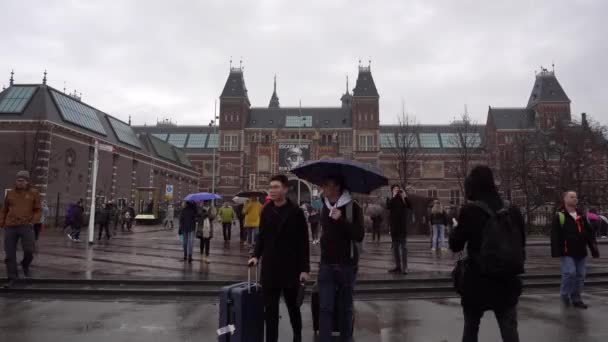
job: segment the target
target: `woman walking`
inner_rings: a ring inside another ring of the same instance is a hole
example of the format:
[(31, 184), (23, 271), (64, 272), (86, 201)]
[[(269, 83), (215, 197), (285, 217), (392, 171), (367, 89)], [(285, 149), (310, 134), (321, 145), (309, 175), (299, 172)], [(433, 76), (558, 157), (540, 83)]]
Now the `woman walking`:
[(183, 205), (183, 209), (181, 212), (179, 222), (179, 229), (178, 234), (182, 236), (182, 244), (184, 255), (183, 260), (192, 263), (193, 243), (195, 238), (196, 224), (197, 214), (197, 210), (195, 202), (190, 201), (186, 201)]
[(441, 250), (442, 251), (447, 251), (444, 241), (445, 239), (445, 230), (448, 223), (448, 217), (439, 200), (435, 199), (431, 212), (430, 221), (432, 229), (432, 242), (431, 251)]
[(197, 230), (196, 235), (200, 240), (200, 252), (204, 263), (210, 263), (209, 259), (210, 247), (210, 241), (213, 237), (213, 218), (207, 213), (209, 211), (203, 210), (201, 217), (201, 222), (197, 226)]

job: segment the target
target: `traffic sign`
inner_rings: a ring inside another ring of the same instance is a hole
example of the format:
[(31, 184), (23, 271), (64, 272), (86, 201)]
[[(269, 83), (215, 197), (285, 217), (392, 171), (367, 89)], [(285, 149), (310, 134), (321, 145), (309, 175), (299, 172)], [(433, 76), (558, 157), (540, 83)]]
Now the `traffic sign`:
[(172, 195), (173, 193), (173, 185), (168, 184), (166, 185), (166, 189), (165, 193), (168, 195)]

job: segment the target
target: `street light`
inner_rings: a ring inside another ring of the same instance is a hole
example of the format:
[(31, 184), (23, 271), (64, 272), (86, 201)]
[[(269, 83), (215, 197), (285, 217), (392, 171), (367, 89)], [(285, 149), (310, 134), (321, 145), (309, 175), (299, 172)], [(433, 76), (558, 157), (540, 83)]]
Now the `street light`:
[[(215, 184), (216, 168), (215, 163), (217, 147), (219, 144), (219, 137), (217, 137), (218, 139), (213, 149), (212, 160), (212, 179), (211, 192), (215, 194)], [(217, 119), (218, 121), (219, 117), (217, 114), (217, 100), (215, 101), (214, 112), (214, 119), (212, 120), (211, 121), (209, 125), (213, 128), (213, 135), (215, 136), (217, 133)], [(212, 200), (212, 206), (215, 206), (215, 200)]]

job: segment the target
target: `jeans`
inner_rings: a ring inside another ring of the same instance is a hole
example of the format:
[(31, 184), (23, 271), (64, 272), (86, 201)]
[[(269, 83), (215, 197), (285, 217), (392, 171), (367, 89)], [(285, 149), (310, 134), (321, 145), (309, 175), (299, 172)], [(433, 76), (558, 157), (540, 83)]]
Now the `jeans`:
[(444, 247), (445, 245), (444, 237), (445, 233), (445, 225), (441, 224), (435, 224), (433, 225), (432, 226), (432, 248), (436, 248), (439, 249)]
[(38, 241), (40, 232), (41, 232), (43, 223), (37, 223), (33, 225), (33, 227), (35, 235), (35, 241)]
[(210, 238), (201, 238), (200, 243), (200, 249), (201, 255), (209, 256), (210, 248)]
[(34, 244), (35, 239), (33, 227), (30, 225), (22, 225), (18, 226), (8, 226), (4, 228), (4, 241), (5, 261), (7, 269), (7, 276), (9, 280), (15, 280), (18, 278), (17, 261), (17, 246), (20, 238), (21, 239), (21, 243), (24, 254), (21, 264), (24, 269), (28, 269), (33, 260)]
[(80, 235), (81, 229), (80, 225), (72, 225), (70, 234), (73, 239), (78, 240)]
[(195, 237), (195, 231), (190, 231), (192, 232), (183, 232), (182, 246), (183, 248), (185, 258), (186, 257), (192, 257), (193, 251), (193, 245)]
[(170, 225), (170, 229), (173, 229), (174, 227), (174, 220), (172, 219), (165, 219), (164, 224), (164, 228), (166, 229), (168, 225)]
[(393, 238), (392, 242), (393, 246), (393, 251), (396, 268), (406, 272), (407, 269), (407, 253), (406, 238)]
[(240, 241), (245, 243), (247, 236), (246, 228), (244, 226), (244, 224), (243, 219), (239, 219), (240, 235)]
[(256, 241), (258, 229), (257, 227), (246, 227), (247, 233), (247, 242), (251, 245), (253, 245)]
[(310, 223), (310, 228), (311, 232), (312, 240), (316, 240), (318, 239), (319, 223), (317, 222), (313, 223)]
[[(517, 315), (517, 309), (515, 305), (514, 307), (494, 311), (499, 327), (503, 342), (519, 342)], [(480, 322), (484, 313), (483, 309), (463, 307), (464, 315), (464, 329), (462, 341), (465, 342), (477, 342)]]
[(567, 297), (574, 302), (581, 300), (581, 294), (583, 289), (586, 272), (586, 258), (584, 257), (577, 258), (566, 256), (561, 258), (561, 264), (562, 282), (560, 292), (563, 297)]
[[(294, 341), (301, 341), (302, 329), (302, 320), (300, 308), (297, 303), (298, 288), (275, 288), (263, 287), (264, 302), (265, 308), (266, 342), (278, 342), (279, 314), (279, 303), (281, 294), (282, 292), (285, 303), (287, 307), (294, 336)], [(287, 341), (284, 337), (281, 341)]]
[(101, 240), (104, 229), (106, 233), (106, 239), (110, 239), (109, 223), (101, 223), (99, 226), (98, 240)]
[(224, 223), (222, 224), (223, 228), (223, 233), (224, 241), (230, 241), (231, 239), (231, 233), (232, 223), (228, 222), (230, 223)]
[[(332, 341), (334, 310), (338, 310), (340, 319), (339, 325), (340, 337), (342, 342), (352, 342), (353, 318), (353, 293), (355, 278), (355, 266), (351, 265), (335, 265), (321, 264), (319, 269), (318, 280), (320, 308), (319, 330), (319, 342), (328, 342)], [(336, 294), (338, 297), (338, 307), (334, 307)]]

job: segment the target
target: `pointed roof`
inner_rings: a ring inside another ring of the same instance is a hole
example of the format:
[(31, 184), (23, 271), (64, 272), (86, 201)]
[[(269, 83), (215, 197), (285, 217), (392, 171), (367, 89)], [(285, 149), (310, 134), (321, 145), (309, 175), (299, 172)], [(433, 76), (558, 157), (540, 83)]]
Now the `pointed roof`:
[(245, 98), (249, 101), (248, 96), (248, 92), (245, 83), (244, 78), (243, 71), (242, 67), (231, 67), (229, 75), (224, 88), (221, 94), (220, 98), (232, 97)]
[(535, 113), (533, 109), (525, 108), (511, 108), (489, 107), (488, 112), (488, 119), (491, 119), (496, 129), (500, 130), (505, 129), (509, 130), (532, 129), (535, 127)]
[(269, 108), (280, 108), (280, 104), (279, 99), (277, 95), (276, 88), (276, 75), (275, 73), (274, 80), (274, 88), (273, 93), (270, 100), (269, 104)]
[(541, 72), (536, 75), (536, 79), (528, 103), (527, 108), (531, 108), (542, 102), (565, 102), (570, 103), (570, 100), (563, 89), (555, 76), (555, 72), (547, 70), (546, 68), (541, 68)]
[(353, 94), (356, 98), (358, 96), (375, 97), (379, 97), (379, 95), (372, 76), (371, 71), (371, 67), (369, 66), (367, 67), (359, 66), (359, 72), (355, 87), (353, 90)]

